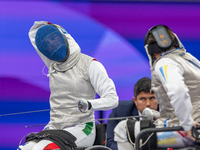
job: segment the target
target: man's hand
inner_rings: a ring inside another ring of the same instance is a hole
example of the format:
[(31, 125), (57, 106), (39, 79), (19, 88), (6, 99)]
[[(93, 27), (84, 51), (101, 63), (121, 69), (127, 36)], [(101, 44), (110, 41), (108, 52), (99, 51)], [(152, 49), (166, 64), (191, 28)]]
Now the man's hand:
[[(192, 129), (186, 132), (188, 136), (188, 137), (194, 141), (196, 140), (192, 135)], [(198, 124), (200, 123), (194, 122), (194, 126), (196, 129), (196, 125), (200, 125)]]
[(85, 113), (89, 110), (91, 109), (91, 103), (86, 100), (79, 100), (78, 105), (78, 107), (81, 112)]

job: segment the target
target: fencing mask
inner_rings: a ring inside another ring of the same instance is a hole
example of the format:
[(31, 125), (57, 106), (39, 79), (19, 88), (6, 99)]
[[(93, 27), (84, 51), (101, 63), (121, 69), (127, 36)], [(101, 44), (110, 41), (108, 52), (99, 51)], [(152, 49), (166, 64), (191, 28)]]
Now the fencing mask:
[(63, 62), (67, 60), (69, 55), (68, 43), (66, 37), (62, 33), (61, 34), (62, 30), (60, 31), (57, 26), (53, 25), (45, 25), (38, 29), (38, 30), (35, 37), (35, 42), (37, 47), (40, 52), (48, 58), (54, 61)]

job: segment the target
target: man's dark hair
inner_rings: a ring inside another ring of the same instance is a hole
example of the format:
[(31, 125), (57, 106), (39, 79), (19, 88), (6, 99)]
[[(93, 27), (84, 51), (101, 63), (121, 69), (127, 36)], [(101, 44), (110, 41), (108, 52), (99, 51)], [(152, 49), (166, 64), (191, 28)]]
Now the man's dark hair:
[(150, 94), (151, 88), (151, 79), (147, 77), (144, 77), (139, 80), (137, 82), (134, 87), (134, 95), (136, 99), (138, 95), (140, 92), (149, 92)]

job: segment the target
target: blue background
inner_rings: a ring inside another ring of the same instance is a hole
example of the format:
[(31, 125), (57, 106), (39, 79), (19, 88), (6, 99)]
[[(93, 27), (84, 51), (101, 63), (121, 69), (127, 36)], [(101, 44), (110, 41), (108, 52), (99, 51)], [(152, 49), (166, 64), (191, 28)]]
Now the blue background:
[[(200, 60), (200, 4), (196, 2), (156, 2), (144, 1), (140, 2), (136, 1), (76, 1), (13, 1), (8, 0), (6, 1), (1, 0), (0, 3), (0, 94), (0, 115), (5, 114), (38, 110), (49, 109), (48, 99), (50, 94), (49, 90), (48, 79), (42, 72), (44, 64), (32, 46), (28, 37), (29, 30), (35, 21), (47, 21), (61, 25), (71, 34), (80, 46), (83, 53), (93, 56), (104, 65), (110, 77), (114, 81), (120, 100), (130, 100), (133, 96), (133, 88), (136, 81), (142, 77), (150, 77), (150, 66), (144, 48), (144, 37), (149, 28), (158, 24), (164, 24), (170, 27), (178, 36), (187, 50)], [(45, 111), (21, 115), (0, 116), (0, 149), (5, 150), (16, 149), (23, 136), (30, 132), (36, 132), (42, 130), (43, 126), (27, 128), (24, 126), (31, 125), (46, 124), (49, 120), (49, 112)], [(105, 118), (109, 116), (110, 111), (101, 112), (97, 111), (95, 115), (97, 119), (101, 117)], [(47, 74), (47, 67), (43, 70)]]

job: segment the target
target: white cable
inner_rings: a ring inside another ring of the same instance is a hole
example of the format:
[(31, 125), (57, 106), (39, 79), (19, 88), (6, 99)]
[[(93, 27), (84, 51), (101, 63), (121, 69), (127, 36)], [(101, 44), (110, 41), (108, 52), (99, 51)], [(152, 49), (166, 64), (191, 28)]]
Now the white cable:
[[(130, 137), (129, 131), (127, 125), (128, 117), (126, 120), (126, 126), (128, 138), (130, 142), (134, 147), (135, 150), (135, 142), (134, 144)], [(141, 144), (140, 148), (146, 144), (151, 137), (151, 135), (152, 137), (154, 133), (152, 133), (143, 144), (142, 143), (142, 141), (140, 141), (140, 145), (141, 143), (142, 145)], [(137, 120), (135, 118), (132, 119)]]
[[(128, 138), (130, 142), (134, 147), (135, 150), (135, 142), (134, 144), (130, 137), (129, 131), (127, 125), (128, 117), (126, 120), (126, 126)], [(135, 118), (132, 119), (137, 120)]]
[(49, 74), (46, 74), (44, 71), (44, 69), (48, 66), (45, 65), (42, 70), (43, 75), (47, 76), (48, 78), (49, 76)]
[(152, 133), (147, 139), (140, 147), (140, 148), (145, 145), (154, 133)]

